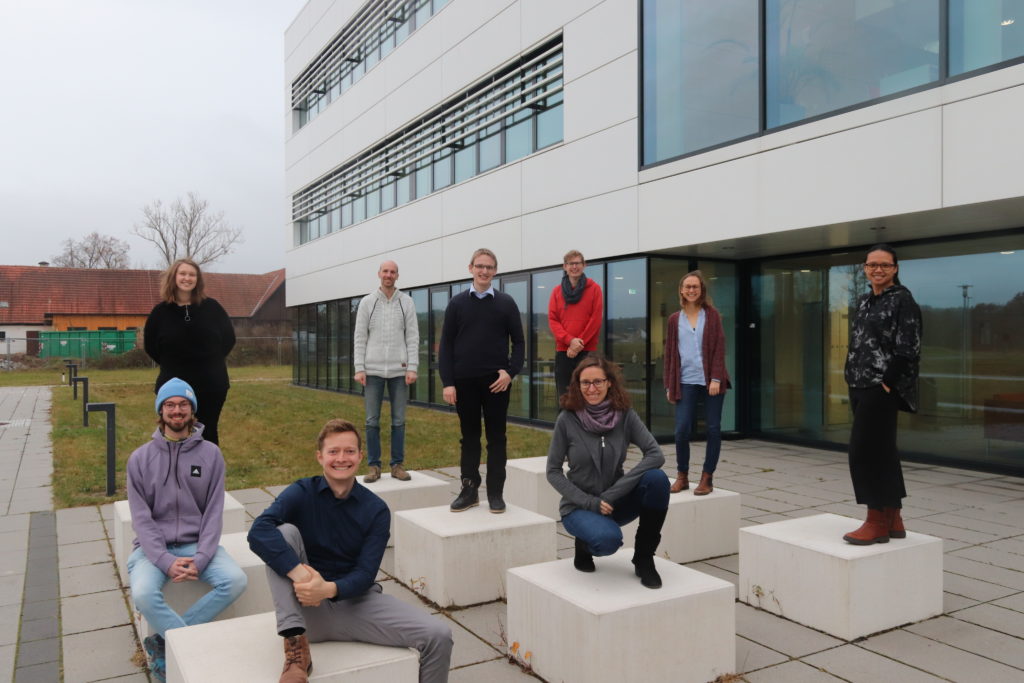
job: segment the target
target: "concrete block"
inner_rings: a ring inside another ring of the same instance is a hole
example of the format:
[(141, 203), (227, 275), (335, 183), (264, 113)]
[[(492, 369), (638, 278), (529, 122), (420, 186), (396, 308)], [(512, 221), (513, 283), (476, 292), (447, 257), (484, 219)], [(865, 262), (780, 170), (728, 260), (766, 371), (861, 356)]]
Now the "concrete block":
[(401, 481), (390, 477), (386, 470), (380, 480), (365, 487), (380, 497), (388, 506), (391, 512), (391, 520), (389, 546), (393, 546), (395, 541), (395, 515), (398, 511), (416, 509), (450, 504), (453, 497), (449, 489), (450, 482), (445, 481), (417, 471), (407, 471), (412, 478), (408, 481)]
[[(248, 581), (246, 589), (235, 602), (217, 616), (217, 621), (256, 614), (274, 609), (266, 574), (265, 563), (249, 549), (245, 531), (221, 535), (221, 545), (238, 564), (245, 573)], [(164, 588), (165, 599), (174, 610), (181, 614), (191, 605), (209, 590), (209, 585), (198, 580), (180, 583), (167, 583)], [(133, 618), (140, 640), (151, 634), (148, 623), (139, 612), (135, 611), (133, 602)]]
[(634, 574), (631, 549), (622, 549), (612, 556), (595, 558), (596, 572), (589, 574), (575, 570), (570, 559), (509, 569), (508, 576), (508, 639), (511, 654), (545, 680), (571, 682), (650, 680), (683, 683), (705, 683), (735, 670), (735, 621), (734, 588), (730, 582), (657, 558), (655, 562), (664, 584), (660, 590), (645, 589)]
[[(127, 575), (126, 562), (132, 551), (135, 534), (131, 522), (131, 512), (127, 499), (114, 502), (114, 558), (122, 584), (127, 586)], [(222, 534), (240, 532), (245, 530), (245, 513), (243, 505), (226, 491), (225, 495)]]
[(889, 543), (857, 546), (846, 543), (841, 536), (859, 527), (861, 521), (831, 514), (813, 516), (746, 527), (739, 532), (739, 600), (845, 640), (852, 640), (905, 624), (925, 620), (943, 612), (943, 545), (941, 539), (911, 532), (903, 539), (893, 539)]
[[(546, 479), (547, 456), (508, 460), (506, 467), (507, 476), (504, 489), (504, 497), (507, 502), (556, 520), (560, 520), (559, 505), (562, 498)], [(562, 470), (568, 470), (565, 465)]]
[[(283, 639), (277, 635), (275, 614), (271, 611), (259, 614), (168, 631), (166, 650), (168, 683), (201, 683), (218, 681), (244, 681), (248, 683), (277, 683), (284, 660)], [(310, 682), (381, 683), (416, 683), (419, 671), (418, 654), (411, 649), (352, 642), (311, 643), (312, 671)]]
[[(694, 496), (691, 489), (670, 496), (670, 504), (657, 554), (676, 563), (687, 563), (736, 553), (738, 549), (738, 533), (740, 526), (740, 493), (715, 488), (713, 492), (705, 496)], [(622, 528), (625, 546), (633, 546), (638, 521), (634, 521)]]
[(395, 570), (398, 578), (429, 599), (441, 606), (468, 605), (499, 599), (505, 596), (505, 575), (508, 568), (552, 560), (557, 557), (555, 520), (510, 504), (504, 514), (491, 514), (485, 504), (459, 513), (452, 513), (448, 506), (402, 511), (396, 514)]

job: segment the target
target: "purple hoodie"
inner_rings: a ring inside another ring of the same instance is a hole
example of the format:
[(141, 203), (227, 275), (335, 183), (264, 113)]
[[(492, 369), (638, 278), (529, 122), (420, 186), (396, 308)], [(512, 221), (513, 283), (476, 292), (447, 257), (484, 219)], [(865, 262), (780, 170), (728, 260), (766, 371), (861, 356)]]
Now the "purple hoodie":
[(141, 547), (147, 559), (166, 573), (177, 557), (167, 552), (167, 545), (198, 543), (194, 559), (197, 569), (201, 574), (218, 550), (223, 520), (225, 464), (219, 446), (202, 439), (202, 425), (197, 423), (195, 431), (185, 440), (178, 442), (168, 441), (159, 429), (154, 432), (152, 440), (134, 451), (127, 462), (127, 486), (133, 526), (136, 536), (134, 547)]

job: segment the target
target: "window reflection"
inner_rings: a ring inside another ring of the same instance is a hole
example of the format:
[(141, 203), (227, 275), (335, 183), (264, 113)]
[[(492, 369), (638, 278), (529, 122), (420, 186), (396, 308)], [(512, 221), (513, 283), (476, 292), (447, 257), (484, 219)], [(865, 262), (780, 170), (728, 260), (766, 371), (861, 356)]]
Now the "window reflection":
[[(530, 418), (530, 391), (531, 379), (529, 369), (531, 365), (531, 359), (529, 353), (529, 346), (527, 345), (525, 360), (520, 374), (515, 377), (510, 392), (510, 402), (508, 410), (509, 415), (525, 418)], [(529, 319), (529, 281), (528, 276), (503, 277), (500, 290), (512, 296), (520, 312), (520, 323), (524, 331), (528, 329)]]
[(554, 375), (555, 340), (548, 323), (549, 299), (554, 288), (560, 286), (563, 269), (535, 272), (532, 277), (532, 327), (527, 331), (532, 331), (534, 354), (530, 368), (532, 378), (535, 412), (538, 419), (554, 421), (558, 413), (558, 398), (556, 394)]
[(949, 71), (952, 76), (1024, 56), (1024, 0), (949, 0)]
[(608, 358), (621, 367), (634, 410), (646, 421), (647, 411), (647, 305), (646, 262), (644, 258), (606, 264), (608, 281), (605, 291), (606, 311), (606, 331)]

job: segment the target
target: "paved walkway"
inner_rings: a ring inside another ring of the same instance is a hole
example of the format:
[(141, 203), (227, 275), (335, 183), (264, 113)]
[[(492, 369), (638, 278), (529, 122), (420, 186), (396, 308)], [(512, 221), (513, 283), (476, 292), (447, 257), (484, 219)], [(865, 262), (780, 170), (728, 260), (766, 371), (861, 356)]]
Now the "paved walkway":
[[(903, 513), (910, 529), (945, 539), (945, 613), (937, 618), (849, 643), (737, 602), (737, 669), (749, 683), (985, 681), (996, 683), (1024, 681), (1024, 479), (940, 467), (909, 464), (904, 469), (910, 494)], [(52, 511), (50, 488), (49, 389), (0, 388), (0, 427), (0, 538), (6, 549), (0, 557), (0, 681), (148, 681), (146, 670), (140, 667), (125, 594), (111, 560), (112, 512), (110, 505)], [(844, 455), (815, 449), (749, 440), (725, 443), (715, 484), (742, 493), (744, 525), (828, 512), (859, 517), (863, 510), (854, 505)], [(497, 602), (446, 613), (455, 635), (451, 683), (535, 681), (502, 658), (505, 604)], [(231, 491), (252, 517), (260, 513), (282, 486)], [(737, 583), (738, 557), (734, 555), (687, 565)], [(415, 595), (386, 575), (382, 584), (387, 592), (421, 605)], [(571, 556), (571, 539), (559, 536), (559, 556)], [(435, 474), (450, 479), (453, 496), (457, 488), (456, 471), (447, 468)], [(383, 567), (385, 575), (394, 568), (390, 549)], [(666, 647), (672, 647), (672, 634), (665, 633)]]

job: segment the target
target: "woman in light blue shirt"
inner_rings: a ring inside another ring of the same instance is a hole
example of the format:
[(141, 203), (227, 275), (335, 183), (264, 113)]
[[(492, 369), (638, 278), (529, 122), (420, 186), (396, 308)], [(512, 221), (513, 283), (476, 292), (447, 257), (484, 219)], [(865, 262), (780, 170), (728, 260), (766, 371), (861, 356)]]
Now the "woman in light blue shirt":
[(672, 494), (688, 489), (689, 443), (698, 401), (704, 399), (707, 436), (705, 459), (700, 483), (694, 491), (694, 495), (707, 495), (713, 491), (713, 474), (717, 466), (721, 445), (721, 417), (726, 389), (731, 387), (725, 364), (725, 337), (720, 315), (710, 303), (703, 274), (698, 270), (689, 273), (682, 278), (679, 285), (680, 310), (669, 317), (666, 328), (664, 355), (664, 379), (667, 400), (675, 406), (675, 434), (677, 465), (677, 477), (671, 488)]

